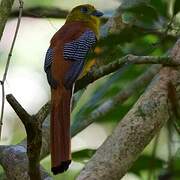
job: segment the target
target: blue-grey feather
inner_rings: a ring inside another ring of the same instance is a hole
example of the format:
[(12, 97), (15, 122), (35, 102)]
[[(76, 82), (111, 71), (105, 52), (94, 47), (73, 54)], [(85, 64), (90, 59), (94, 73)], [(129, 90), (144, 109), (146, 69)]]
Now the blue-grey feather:
[(58, 83), (52, 76), (51, 69), (51, 65), (53, 61), (53, 50), (52, 48), (48, 48), (48, 51), (47, 49), (44, 65), (44, 70), (46, 73), (48, 82), (51, 87), (55, 89), (56, 88), (57, 88)]
[(52, 48), (48, 48), (47, 52), (46, 53), (44, 65), (44, 67), (45, 73), (47, 69), (51, 66), (53, 59), (53, 49)]

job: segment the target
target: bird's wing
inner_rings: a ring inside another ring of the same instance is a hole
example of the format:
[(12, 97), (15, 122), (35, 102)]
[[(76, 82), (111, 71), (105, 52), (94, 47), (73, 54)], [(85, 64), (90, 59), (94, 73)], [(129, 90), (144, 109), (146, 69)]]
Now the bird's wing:
[(44, 65), (44, 71), (47, 72), (48, 68), (50, 68), (51, 65), (53, 60), (53, 49), (52, 48), (48, 48), (48, 49), (46, 53)]
[(52, 48), (48, 48), (47, 52), (46, 53), (44, 65), (44, 71), (45, 71), (47, 75), (47, 79), (49, 84), (52, 88), (56, 88), (58, 83), (57, 82), (57, 81), (53, 79), (51, 71), (51, 67), (53, 60), (53, 50)]
[(96, 42), (97, 41), (96, 36), (94, 32), (90, 30), (86, 30), (79, 38), (71, 42), (65, 43), (64, 46), (64, 59), (68, 61), (72, 61), (72, 64), (68, 72), (66, 73), (65, 78), (64, 84), (67, 89), (71, 88), (73, 84), (78, 77), (82, 71), (87, 54), (90, 50), (91, 48)]

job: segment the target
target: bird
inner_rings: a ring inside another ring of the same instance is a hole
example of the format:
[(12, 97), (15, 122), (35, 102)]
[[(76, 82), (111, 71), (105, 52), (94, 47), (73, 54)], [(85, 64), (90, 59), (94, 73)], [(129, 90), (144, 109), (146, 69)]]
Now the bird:
[(104, 14), (92, 5), (88, 4), (84, 4), (74, 7), (67, 16), (65, 23), (53, 36), (50, 42), (49, 48), (46, 53), (44, 64), (44, 70), (47, 76), (47, 80), (50, 86), (51, 90), (50, 134), (50, 141), (51, 163), (51, 170), (54, 175), (65, 172), (69, 167), (71, 163), (71, 145), (70, 122), (71, 108), (73, 91), (75, 83), (78, 78), (84, 70), (86, 65), (86, 58), (88, 53), (92, 50), (99, 38), (100, 17)]

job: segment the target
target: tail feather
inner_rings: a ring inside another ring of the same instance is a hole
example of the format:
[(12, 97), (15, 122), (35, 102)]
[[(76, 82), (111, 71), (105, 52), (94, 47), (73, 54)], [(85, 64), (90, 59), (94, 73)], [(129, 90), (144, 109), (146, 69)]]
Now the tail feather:
[(62, 88), (53, 89), (52, 92), (52, 97), (51, 102), (52, 100), (51, 113), (51, 152), (52, 172), (55, 174), (61, 173), (67, 170), (71, 161), (71, 147), (70, 126), (70, 122), (71, 102), (72, 90), (67, 89), (60, 87)]

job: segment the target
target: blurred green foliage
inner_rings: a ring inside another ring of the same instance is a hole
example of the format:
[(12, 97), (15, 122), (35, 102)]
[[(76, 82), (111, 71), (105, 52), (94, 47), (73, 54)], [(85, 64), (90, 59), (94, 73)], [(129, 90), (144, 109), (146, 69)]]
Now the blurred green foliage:
[(92, 149), (82, 149), (82, 150), (75, 152), (72, 153), (72, 158), (75, 162), (76, 161), (84, 163), (91, 158), (93, 154), (94, 154), (96, 150)]

